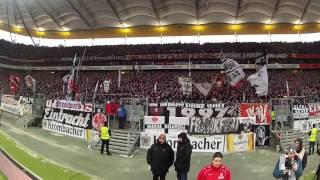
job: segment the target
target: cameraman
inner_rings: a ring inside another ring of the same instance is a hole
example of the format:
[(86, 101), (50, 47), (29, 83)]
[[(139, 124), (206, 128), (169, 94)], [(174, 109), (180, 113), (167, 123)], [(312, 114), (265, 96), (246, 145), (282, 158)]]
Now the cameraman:
[(288, 151), (285, 155), (281, 155), (279, 160), (277, 162), (273, 172), (273, 176), (277, 179), (282, 180), (298, 180), (300, 176), (301, 176), (303, 171), (302, 167), (302, 163), (299, 157), (297, 156), (296, 151), (296, 145), (294, 144), (289, 146)]

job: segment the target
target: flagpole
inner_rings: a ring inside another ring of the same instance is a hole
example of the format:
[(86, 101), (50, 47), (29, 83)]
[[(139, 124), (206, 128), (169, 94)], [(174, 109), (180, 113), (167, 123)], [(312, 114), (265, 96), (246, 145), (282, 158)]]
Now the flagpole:
[(191, 77), (191, 54), (189, 57), (189, 62), (188, 66), (189, 70), (189, 77)]
[(85, 93), (85, 97), (84, 102), (86, 102), (87, 96), (87, 90), (88, 80), (88, 76), (86, 79)]
[(118, 89), (120, 89), (121, 83), (121, 72), (119, 68), (118, 73)]
[(289, 90), (288, 81), (286, 79), (286, 83), (287, 95), (289, 98)]
[(78, 84), (78, 82), (80, 70), (81, 67), (84, 59), (84, 55), (85, 57), (87, 47), (85, 47), (83, 54), (78, 64), (76, 76), (76, 84)]

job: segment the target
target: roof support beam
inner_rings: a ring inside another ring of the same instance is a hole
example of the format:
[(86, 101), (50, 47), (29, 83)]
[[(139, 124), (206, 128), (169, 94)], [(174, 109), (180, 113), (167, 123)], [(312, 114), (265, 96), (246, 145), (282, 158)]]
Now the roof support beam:
[(37, 45), (36, 44), (33, 38), (29, 29), (26, 25), (26, 24), (22, 15), (19, 7), (16, 1), (17, 0), (13, 0), (13, 1), (15, 8), (16, 9), (17, 9), (20, 19), (21, 19), (25, 29), (27, 32), (33, 44), (33, 45)]
[(160, 17), (157, 9), (155, 4), (154, 0), (150, 0), (152, 7), (153, 10), (155, 14), (159, 24), (160, 26), (161, 22)]
[(59, 22), (58, 19), (55, 18), (52, 13), (49, 12), (48, 9), (46, 9), (42, 3), (42, 2), (46, 2), (45, 1), (39, 0), (35, 0), (37, 3), (43, 10), (53, 21), (59, 28), (61, 30), (63, 30), (63, 28)]
[(308, 0), (304, 8), (301, 16), (299, 20), (299, 24), (300, 23), (302, 22), (304, 18), (308, 8), (310, 4), (311, 0)]
[(39, 31), (40, 31), (40, 30), (39, 26), (31, 13), (30, 9), (25, 2), (25, 0), (22, 0), (23, 3), (26, 8), (27, 11), (33, 22), (33, 23)]
[(195, 0), (195, 6), (196, 14), (196, 18), (199, 24), (199, 17), (200, 7), (199, 3), (200, 5), (200, 0)]
[(272, 22), (277, 11), (279, 7), (280, 1), (281, 0), (277, 0), (277, 1), (274, 8), (271, 16), (270, 19), (269, 23), (273, 23)]
[(9, 14), (8, 1), (10, 0), (6, 0), (6, 7), (7, 21), (9, 31), (11, 40), (12, 44), (13, 42), (12, 33), (11, 32), (11, 28)]
[(239, 16), (241, 5), (242, 0), (238, 0), (236, 12), (235, 20), (235, 24), (237, 24), (237, 21)]
[(123, 21), (120, 17), (119, 14), (111, 2), (111, 0), (105, 0), (108, 5), (109, 5), (112, 10), (114, 14), (117, 18), (121, 25), (123, 25)]
[(65, 0), (71, 7), (73, 10), (74, 11), (79, 15), (81, 19), (90, 29), (95, 29), (93, 27), (89, 22), (75, 6), (71, 1), (67, 0)]

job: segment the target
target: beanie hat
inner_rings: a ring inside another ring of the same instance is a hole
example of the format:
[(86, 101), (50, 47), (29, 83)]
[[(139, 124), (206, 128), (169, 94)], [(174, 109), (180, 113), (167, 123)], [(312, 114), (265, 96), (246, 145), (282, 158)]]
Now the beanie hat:
[(221, 157), (219, 158), (223, 159), (223, 156), (221, 152), (218, 152), (214, 153), (212, 160), (213, 159), (217, 158), (215, 157)]
[(296, 145), (294, 144), (290, 144), (288, 148), (288, 151), (286, 152), (296, 152), (297, 148), (296, 150)]

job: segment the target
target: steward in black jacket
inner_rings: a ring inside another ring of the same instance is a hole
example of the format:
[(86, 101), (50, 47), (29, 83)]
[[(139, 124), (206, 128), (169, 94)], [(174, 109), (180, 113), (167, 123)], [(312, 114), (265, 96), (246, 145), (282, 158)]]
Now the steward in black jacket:
[(174, 160), (174, 154), (173, 150), (170, 145), (169, 146), (166, 142), (166, 136), (165, 134), (161, 134), (158, 138), (156, 143), (153, 144), (150, 148), (147, 153), (147, 163), (151, 166), (151, 170), (153, 174), (153, 179), (158, 179), (159, 176), (161, 180), (164, 180), (167, 172), (172, 165)]
[(190, 167), (190, 162), (192, 151), (192, 147), (186, 133), (183, 132), (178, 135), (179, 141), (177, 149), (176, 159), (174, 164), (178, 179), (187, 179), (182, 177), (187, 177), (187, 172), (189, 171)]
[(181, 142), (179, 141), (177, 149), (176, 159), (174, 164), (176, 172), (177, 171), (184, 171), (188, 172), (190, 168), (190, 162), (192, 151), (192, 147), (186, 133), (181, 133), (177, 136), (183, 140)]

